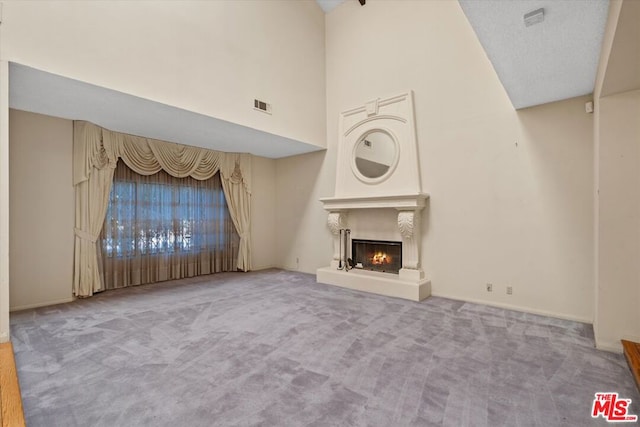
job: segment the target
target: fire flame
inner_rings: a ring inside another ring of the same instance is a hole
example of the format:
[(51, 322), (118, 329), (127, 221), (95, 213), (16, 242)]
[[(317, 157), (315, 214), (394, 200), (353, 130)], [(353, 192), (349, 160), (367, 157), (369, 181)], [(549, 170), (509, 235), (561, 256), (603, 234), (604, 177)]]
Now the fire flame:
[(392, 260), (390, 256), (383, 252), (377, 252), (372, 255), (371, 262), (375, 265), (390, 264)]

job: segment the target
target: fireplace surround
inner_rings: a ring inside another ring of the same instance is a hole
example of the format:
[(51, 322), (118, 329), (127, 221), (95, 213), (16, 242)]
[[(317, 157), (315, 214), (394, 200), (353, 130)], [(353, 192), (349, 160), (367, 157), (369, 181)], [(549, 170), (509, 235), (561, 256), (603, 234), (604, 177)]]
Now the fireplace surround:
[[(414, 119), (413, 96), (411, 90), (392, 97), (378, 98), (363, 105), (341, 113), (336, 175), (335, 196), (320, 199), (328, 215), (327, 223), (333, 236), (334, 255), (330, 265), (317, 270), (317, 282), (418, 301), (430, 296), (431, 285), (421, 267), (421, 217), (430, 195), (421, 192), (421, 187)], [(339, 269), (341, 262), (340, 230), (349, 228), (355, 238), (367, 240), (382, 240), (373, 233), (358, 229), (349, 223), (349, 215), (357, 216), (361, 211), (373, 216), (382, 209), (396, 211), (396, 216), (381, 215), (378, 219), (385, 233), (399, 236), (402, 263), (392, 272), (363, 268)]]

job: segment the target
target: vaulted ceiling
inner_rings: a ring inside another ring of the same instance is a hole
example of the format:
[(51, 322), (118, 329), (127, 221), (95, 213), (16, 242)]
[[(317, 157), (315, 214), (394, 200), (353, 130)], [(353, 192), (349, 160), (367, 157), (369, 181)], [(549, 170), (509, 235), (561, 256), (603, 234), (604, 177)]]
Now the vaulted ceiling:
[[(514, 107), (518, 109), (593, 93), (609, 4), (609, 0), (532, 0), (526, 1), (478, 0), (458, 0), (493, 66)], [(542, 9), (543, 21), (529, 26), (525, 26), (524, 15)]]
[[(592, 93), (594, 88), (596, 73), (609, 4), (609, 0), (459, 0), (461, 7), (483, 46), (515, 108), (523, 108)], [(319, 147), (151, 101), (11, 63), (10, 74), (10, 107), (65, 118), (82, 118), (119, 131), (172, 141), (189, 140), (192, 145), (206, 146), (213, 140), (226, 142), (227, 146), (218, 144), (215, 148), (220, 150), (249, 152), (266, 157), (276, 158), (316, 151)], [(523, 17), (526, 13), (540, 8), (544, 9), (544, 20), (536, 25), (525, 27)], [(348, 0), (316, 0), (326, 13)], [(362, 7), (374, 7), (374, 2), (383, 0), (371, 0)]]
[[(610, 0), (458, 0), (461, 6), (493, 66), (514, 107), (519, 109), (593, 93), (598, 64)], [(543, 21), (531, 26), (525, 26), (524, 14), (543, 9)], [(336, 7), (348, 0), (316, 0), (325, 13), (329, 13)], [(371, 7), (373, 2), (382, 0), (372, 0), (363, 7)]]

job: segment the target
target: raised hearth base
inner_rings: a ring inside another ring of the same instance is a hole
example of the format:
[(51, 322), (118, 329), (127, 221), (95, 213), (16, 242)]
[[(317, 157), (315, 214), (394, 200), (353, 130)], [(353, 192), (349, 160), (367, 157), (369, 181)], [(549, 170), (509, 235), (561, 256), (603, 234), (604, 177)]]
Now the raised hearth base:
[(422, 301), (431, 295), (431, 284), (429, 280), (425, 279), (414, 281), (401, 280), (398, 275), (357, 269), (353, 269), (347, 272), (343, 270), (338, 270), (332, 267), (317, 268), (317, 282), (327, 284), (339, 286), (356, 290), (368, 292), (415, 301)]

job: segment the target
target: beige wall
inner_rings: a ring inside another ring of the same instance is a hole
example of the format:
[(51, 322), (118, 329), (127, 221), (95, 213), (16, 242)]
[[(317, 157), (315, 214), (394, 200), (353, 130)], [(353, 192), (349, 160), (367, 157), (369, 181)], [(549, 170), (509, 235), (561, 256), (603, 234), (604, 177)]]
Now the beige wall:
[(252, 257), (252, 270), (259, 270), (277, 266), (278, 262), (276, 247), (276, 231), (274, 226), (276, 218), (276, 164), (275, 160), (254, 156), (252, 156), (252, 193), (251, 202), (252, 206), (251, 215)]
[(276, 181), (277, 219), (275, 225), (277, 232), (277, 244), (280, 267), (291, 270), (298, 270), (315, 274), (316, 267), (328, 265), (333, 249), (326, 226), (326, 213), (322, 209), (319, 197), (332, 195), (335, 164), (335, 152), (331, 150), (327, 152), (318, 152), (276, 160)]
[(638, 184), (640, 176), (640, 93), (640, 57), (636, 54), (640, 49), (640, 35), (637, 24), (640, 20), (640, 2), (628, 0), (611, 0), (594, 93), (595, 99), (594, 141), (595, 201), (594, 217), (595, 241), (595, 307), (594, 330), (597, 348), (618, 351), (622, 350), (620, 338), (640, 342), (640, 269), (638, 262), (640, 254), (640, 190)]
[[(72, 183), (72, 121), (11, 109), (10, 116), (10, 305), (12, 310), (53, 304), (72, 300), (74, 197)], [(276, 266), (275, 233), (275, 160), (253, 156), (252, 237), (253, 266), (255, 270)]]
[[(325, 95), (324, 14), (314, 0), (228, 1), (156, 1), (151, 5), (147, 2), (87, 1), (26, 2), (22, 1), (3, 1), (1, 58), (50, 72), (268, 132), (320, 146), (325, 146)], [(253, 110), (254, 97), (269, 102), (273, 107), (273, 115), (267, 115)]]
[[(325, 213), (317, 199), (334, 195), (338, 113), (372, 99), (412, 89), (415, 95), (417, 131), (423, 190), (431, 194), (430, 204), (423, 214), (423, 234), (422, 261), (427, 275), (432, 281), (433, 294), (591, 322), (593, 318), (593, 219), (592, 116), (584, 112), (585, 97), (515, 112), (491, 65), (457, 2), (372, 2), (363, 8), (356, 2), (346, 2), (326, 16), (328, 152), (277, 160), (278, 204), (278, 239), (285, 269), (295, 267), (295, 258), (300, 258), (299, 269), (311, 273), (330, 262), (332, 248)], [(493, 282), (494, 293), (486, 293), (485, 283)], [(506, 296), (506, 286), (513, 286), (513, 296)]]
[(596, 223), (598, 233), (596, 305), (595, 334), (599, 348), (619, 350), (621, 346), (619, 340), (623, 338), (640, 342), (640, 155), (640, 91), (633, 91), (601, 98), (598, 104), (598, 127), (599, 149), (596, 158), (599, 170), (598, 189), (598, 219)]
[(8, 62), (0, 60), (0, 342), (5, 342), (10, 340), (9, 321), (9, 255), (10, 251), (9, 242), (9, 138), (9, 117), (8, 94)]
[(72, 182), (72, 121), (14, 110), (10, 110), (10, 306), (12, 310), (70, 301), (72, 297), (74, 198)]

